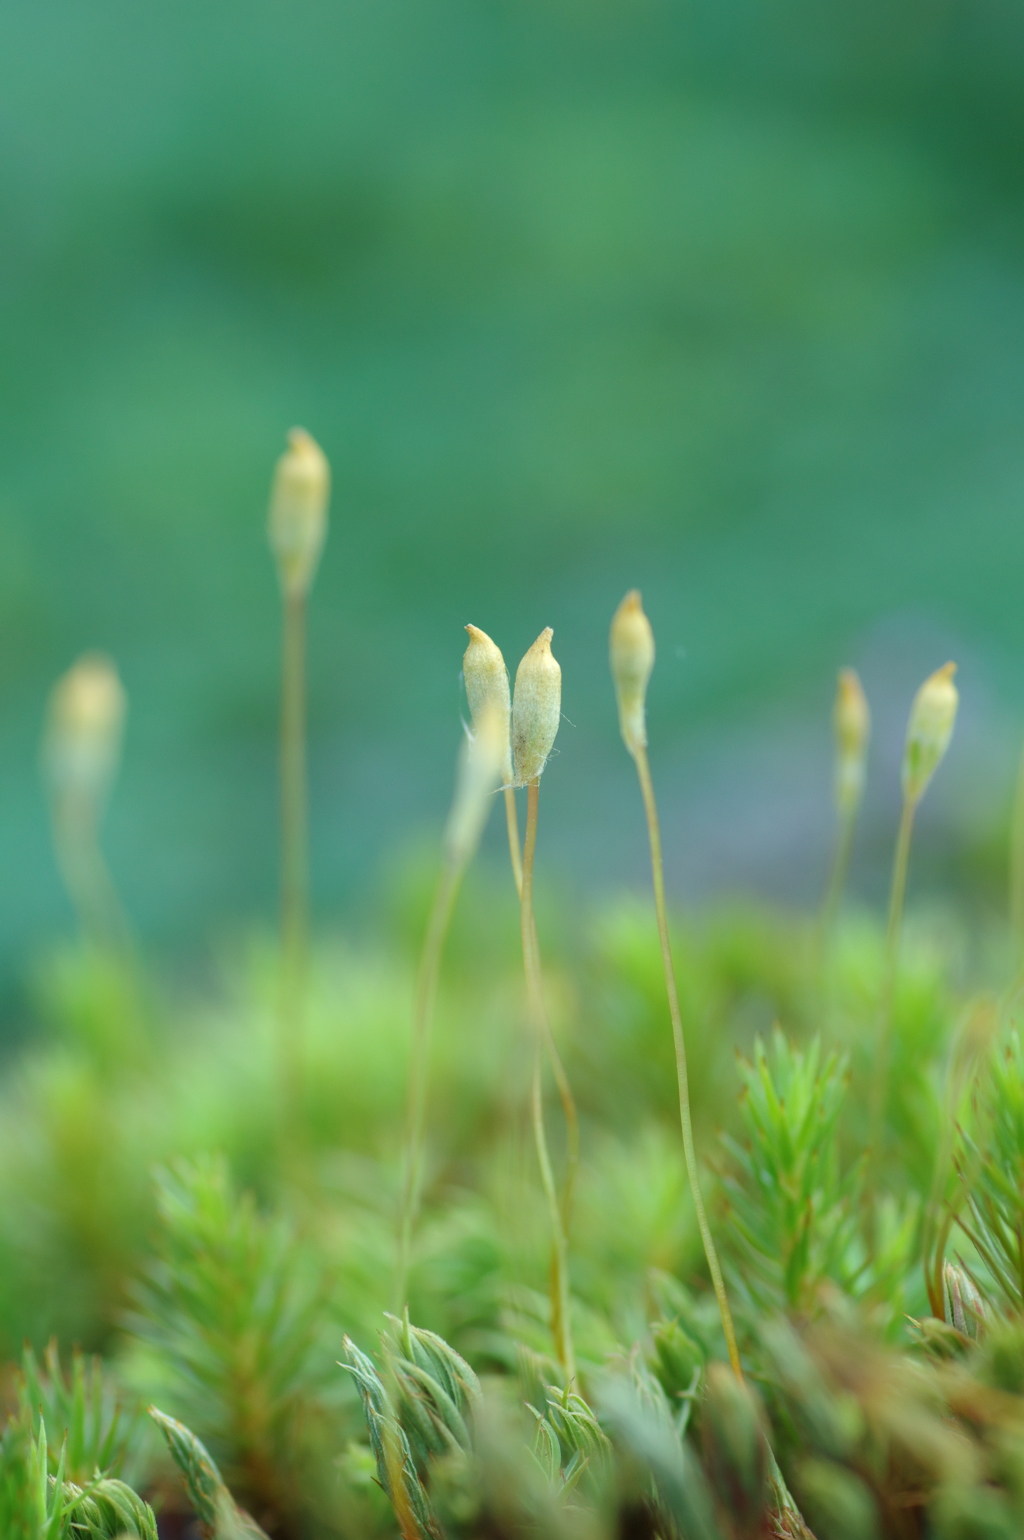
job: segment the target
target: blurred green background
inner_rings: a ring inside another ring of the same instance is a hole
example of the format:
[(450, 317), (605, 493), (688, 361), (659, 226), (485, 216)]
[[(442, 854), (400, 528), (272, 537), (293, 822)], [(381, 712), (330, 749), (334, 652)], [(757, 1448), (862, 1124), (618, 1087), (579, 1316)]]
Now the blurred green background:
[(1024, 441), (1024, 14), (1007, 0), (777, 0), (363, 0), (206, 0), (9, 0), (0, 13), (0, 178), (3, 368), (0, 392), (0, 970), (10, 982), (31, 950), (71, 923), (49, 851), (36, 748), (47, 686), (86, 647), (114, 654), (132, 698), (126, 761), (107, 829), (110, 859), (143, 938), (170, 953), (195, 953), (217, 929), (275, 912), (277, 597), (263, 532), (268, 477), (288, 426), (301, 422), (323, 442), (336, 471), (332, 530), (312, 609), (311, 724), (315, 891), (321, 917), (364, 910), (388, 861), (441, 819), (457, 740), (463, 623), (483, 625), (514, 662), (544, 624), (554, 625), (568, 720), (546, 782), (542, 863), (570, 891), (643, 873), (632, 771), (617, 740), (605, 664), (606, 622), (626, 586), (641, 585), (660, 640), (651, 714), (676, 889), (686, 897), (736, 885), (797, 899), (817, 894), (829, 833), (829, 709), (836, 666), (859, 664), (877, 711), (875, 791), (860, 859), (861, 890), (876, 891), (891, 829), (900, 736), (911, 689), (951, 653), (960, 658), (965, 717), (921, 849), (973, 850), (1004, 818), (1024, 697)]

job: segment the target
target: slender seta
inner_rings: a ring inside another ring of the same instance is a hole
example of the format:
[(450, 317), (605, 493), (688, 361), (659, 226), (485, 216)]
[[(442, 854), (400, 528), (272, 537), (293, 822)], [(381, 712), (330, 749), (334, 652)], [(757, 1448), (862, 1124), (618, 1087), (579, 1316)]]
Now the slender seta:
[(543, 1056), (551, 1035), (547, 1017), (533, 906), (533, 886), (538, 817), (540, 779), (557, 736), (561, 710), (561, 670), (551, 651), (552, 628), (545, 629), (524, 656), (517, 671), (512, 711), (512, 763), (515, 785), (527, 787), (527, 818), (522, 867), (521, 906), (521, 935), (528, 1009), (534, 1042), (531, 1107), (535, 1145), (552, 1230), (553, 1250), (551, 1300), (553, 1337), (557, 1356), (570, 1384), (575, 1379), (576, 1371), (570, 1313), (566, 1214), (559, 1200), (546, 1137), (543, 1110)]
[(298, 427), (289, 433), (288, 447), (276, 464), (268, 517), (268, 538), (278, 571), (283, 609), (280, 744), (281, 828), (281, 936), (282, 958), (279, 1055), (282, 1093), (282, 1125), (287, 1138), (292, 1138), (301, 1126), (303, 1044), (308, 970), (308, 831), (306, 752), (306, 606), (326, 537), (331, 473), (324, 453), (309, 434)]
[[(501, 651), (487, 634), (475, 626), (466, 625), (470, 640), (463, 659), (463, 675), (472, 719), (475, 727), (484, 711), (492, 708), (508, 722), (511, 714), (511, 699), (507, 671)], [(561, 1201), (564, 1224), (567, 1232), (570, 1224), (579, 1159), (579, 1121), (574, 1096), (545, 1011), (543, 1025), (546, 1047), (566, 1121), (567, 1137), (566, 1172)], [(522, 904), (523, 872), (511, 755), (511, 737), (502, 774), (511, 865), (518, 898)], [(539, 956), (539, 946), (531, 907), (532, 948)]]
[(127, 700), (114, 663), (102, 654), (84, 654), (57, 682), (51, 692), (43, 750), (44, 768), (49, 791), (54, 844), (60, 869), (79, 917), (84, 934), (94, 946), (126, 956), (128, 948), (128, 927), (99, 842), (100, 823), (119, 766)]
[(621, 736), (636, 765), (647, 823), (658, 931), (674, 1042), (682, 1136), (688, 1178), (707, 1262), (719, 1308), (730, 1363), (737, 1379), (742, 1382), (744, 1377), (726, 1289), (703, 1198), (693, 1138), (685, 1044), (668, 925), (660, 828), (647, 752), (646, 691), (655, 660), (655, 638), (637, 589), (626, 594), (614, 615), (610, 635), (610, 663), (618, 707)]
[(916, 812), (932, 778), (948, 748), (955, 725), (959, 696), (953, 680), (957, 665), (950, 661), (927, 678), (916, 694), (909, 717), (902, 764), (902, 806), (895, 850), (886, 932), (877, 1039), (872, 1085), (870, 1150), (876, 1163), (884, 1132), (884, 1120), (891, 1051), (892, 1023), (910, 850)]

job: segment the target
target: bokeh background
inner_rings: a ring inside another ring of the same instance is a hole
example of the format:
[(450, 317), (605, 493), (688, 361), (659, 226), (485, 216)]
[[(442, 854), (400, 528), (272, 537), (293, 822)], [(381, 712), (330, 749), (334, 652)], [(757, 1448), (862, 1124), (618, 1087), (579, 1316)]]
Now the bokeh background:
[(876, 711), (872, 789), (854, 888), (870, 899), (884, 882), (903, 722), (913, 687), (951, 654), (961, 661), (962, 731), (926, 811), (917, 876), (936, 862), (997, 903), (998, 861), (1024, 710), (1024, 12), (1007, 0), (452, 0), (175, 0), (11, 0), (0, 10), (0, 336), (0, 975), (11, 1011), (26, 958), (71, 923), (49, 849), (36, 749), (48, 685), (86, 647), (112, 652), (132, 697), (126, 760), (106, 832), (111, 862), (143, 940), (170, 956), (198, 955), (223, 928), (273, 917), (276, 874), (277, 595), (263, 532), (269, 475), (287, 427), (300, 422), (321, 440), (335, 467), (333, 526), (312, 609), (311, 709), (315, 900), (321, 919), (360, 916), (444, 813), (459, 730), (462, 627), (470, 619), (496, 636), (512, 666), (542, 626), (553, 624), (567, 719), (546, 784), (541, 864), (567, 897), (643, 876), (643, 850), (631, 768), (617, 740), (605, 659), (607, 618), (626, 587), (641, 585), (660, 640), (651, 720), (675, 891), (686, 900), (729, 889), (805, 901), (819, 892), (829, 836), (829, 706), (838, 665), (859, 665)]

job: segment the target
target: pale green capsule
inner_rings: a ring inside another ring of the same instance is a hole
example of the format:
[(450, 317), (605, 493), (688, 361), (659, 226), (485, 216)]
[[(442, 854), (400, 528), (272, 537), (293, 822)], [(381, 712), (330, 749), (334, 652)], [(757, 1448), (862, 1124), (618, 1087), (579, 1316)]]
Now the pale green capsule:
[(306, 431), (298, 428), (289, 432), (289, 447), (277, 462), (272, 488), (268, 522), (269, 541), (277, 564), (282, 589), (290, 596), (301, 596), (308, 592), (316, 572), (326, 535), (330, 484), (329, 464), (322, 450)]
[(463, 673), (470, 712), (474, 728), (478, 728), (485, 713), (493, 708), (504, 725), (503, 751), (501, 761), (501, 773), (503, 784), (510, 784), (512, 779), (510, 722), (511, 700), (508, 674), (501, 651), (487, 634), (472, 624), (465, 627), (470, 639), (463, 660)]
[(902, 783), (905, 796), (913, 802), (919, 800), (947, 749), (954, 729), (959, 699), (953, 678), (957, 664), (950, 662), (931, 675), (919, 689), (911, 709), (902, 767)]
[(512, 746), (515, 785), (526, 785), (540, 776), (551, 752), (558, 730), (561, 711), (561, 669), (551, 652), (550, 642), (554, 631), (549, 627), (544, 630), (524, 656), (517, 670), (512, 713)]
[(610, 634), (610, 662), (619, 713), (620, 730), (626, 747), (633, 756), (647, 745), (645, 710), (646, 691), (655, 660), (655, 644), (652, 628), (642, 606), (639, 590), (631, 590), (621, 602), (613, 618)]
[(50, 698), (44, 749), (44, 767), (52, 790), (56, 796), (74, 798), (99, 808), (111, 786), (119, 764), (127, 700), (115, 664), (103, 654), (85, 654), (54, 685)]
[(856, 812), (863, 794), (868, 743), (870, 735), (870, 714), (866, 697), (857, 673), (853, 669), (845, 668), (839, 672), (833, 719), (836, 741), (835, 800), (840, 814), (849, 816)]

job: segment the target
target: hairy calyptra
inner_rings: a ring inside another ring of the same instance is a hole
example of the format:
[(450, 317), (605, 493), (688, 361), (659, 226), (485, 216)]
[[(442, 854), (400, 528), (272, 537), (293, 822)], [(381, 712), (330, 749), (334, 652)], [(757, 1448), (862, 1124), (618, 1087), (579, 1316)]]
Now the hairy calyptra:
[(552, 627), (543, 631), (523, 657), (517, 670), (512, 712), (512, 745), (514, 777), (517, 785), (526, 785), (540, 776), (550, 755), (558, 730), (561, 711), (561, 670), (551, 651)]
[(485, 712), (493, 710), (504, 724), (504, 739), (501, 760), (501, 770), (503, 785), (512, 782), (511, 741), (510, 731), (511, 701), (508, 674), (501, 651), (486, 633), (472, 624), (464, 627), (470, 638), (463, 659), (463, 674), (468, 702), (474, 730), (478, 730)]

